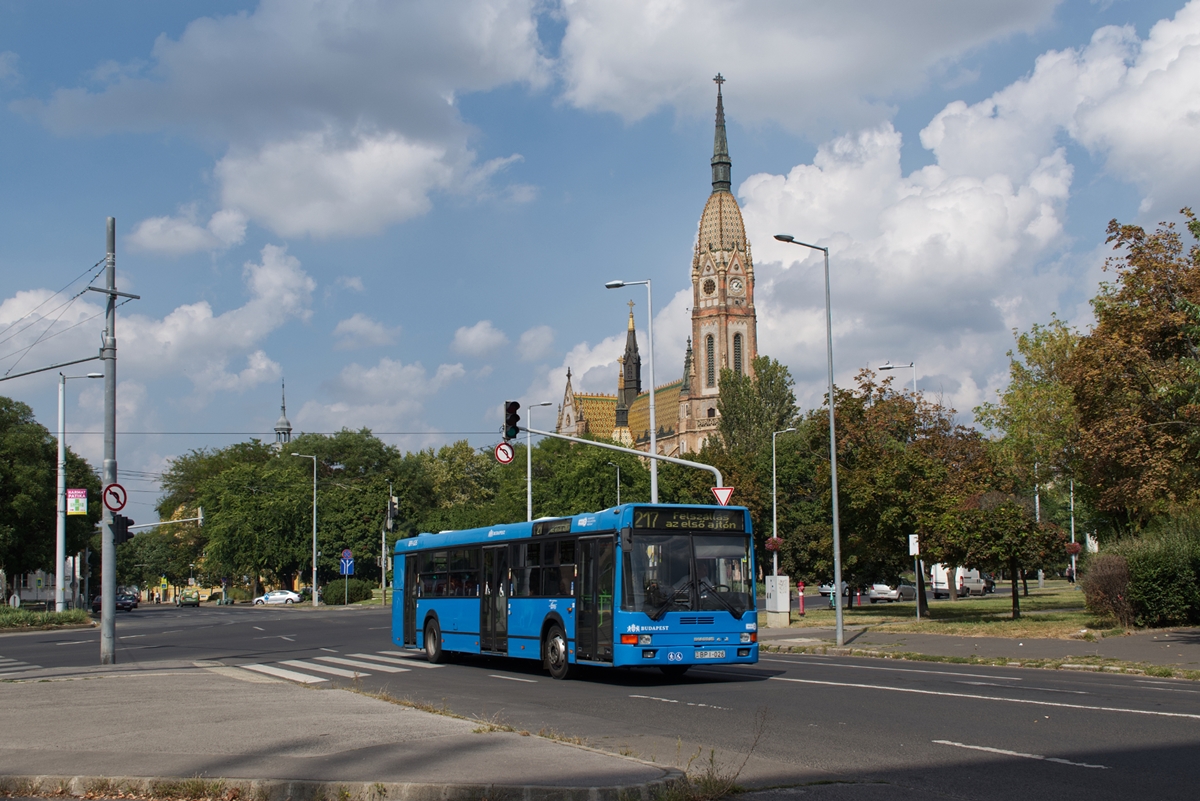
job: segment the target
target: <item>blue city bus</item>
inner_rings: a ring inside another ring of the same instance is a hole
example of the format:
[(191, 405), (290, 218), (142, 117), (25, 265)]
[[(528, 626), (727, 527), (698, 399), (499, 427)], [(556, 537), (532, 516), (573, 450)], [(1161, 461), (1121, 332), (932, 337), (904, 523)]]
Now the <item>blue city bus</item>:
[(425, 651), (430, 662), (443, 662), (450, 652), (538, 659), (555, 679), (565, 679), (577, 665), (657, 667), (667, 675), (679, 676), (696, 664), (752, 664), (758, 661), (757, 616), (753, 578), (756, 569), (750, 515), (745, 507), (627, 504), (594, 513), (440, 533), (424, 533), (395, 543), (392, 638), (397, 647)]

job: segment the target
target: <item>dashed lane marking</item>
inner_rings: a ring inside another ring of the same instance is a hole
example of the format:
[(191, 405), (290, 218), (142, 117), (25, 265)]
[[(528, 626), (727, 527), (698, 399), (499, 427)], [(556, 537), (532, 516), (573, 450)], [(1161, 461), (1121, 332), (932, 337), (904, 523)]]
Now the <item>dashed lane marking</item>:
[(731, 708), (695, 702), (688, 702), (672, 699), (651, 696), (639, 695), (630, 695), (629, 698), (651, 700), (661, 702), (676, 704), (681, 704), (693, 707), (709, 708), (718, 710), (731, 711)]
[(1067, 765), (1093, 769), (1111, 769), (1107, 766), (1076, 762), (1060, 758), (1014, 751), (984, 746), (972, 745), (945, 740), (932, 740), (933, 743), (966, 749), (1022, 758), (1051, 762)]
[(276, 667), (272, 665), (254, 664), (238, 666), (244, 669), (282, 678), (292, 681), (307, 684), (313, 684), (328, 681), (328, 679), (320, 678)]
[(528, 679), (515, 677), (505, 676), (497, 674), (489, 674), (490, 676), (495, 678), (519, 682), (528, 683), (537, 683), (537, 681), (532, 679)]

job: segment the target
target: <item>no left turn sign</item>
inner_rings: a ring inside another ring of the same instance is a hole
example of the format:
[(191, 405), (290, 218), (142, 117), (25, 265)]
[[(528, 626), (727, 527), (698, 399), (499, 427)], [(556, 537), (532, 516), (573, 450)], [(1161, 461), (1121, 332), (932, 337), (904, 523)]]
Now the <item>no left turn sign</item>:
[(115, 513), (121, 511), (125, 506), (127, 502), (127, 492), (123, 486), (118, 483), (113, 483), (106, 486), (102, 493), (103, 504), (111, 511)]

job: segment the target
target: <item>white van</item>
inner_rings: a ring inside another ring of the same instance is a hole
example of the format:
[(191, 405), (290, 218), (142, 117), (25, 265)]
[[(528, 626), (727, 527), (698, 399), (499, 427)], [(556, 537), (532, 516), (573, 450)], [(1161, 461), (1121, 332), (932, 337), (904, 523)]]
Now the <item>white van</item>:
[(982, 596), (986, 593), (986, 582), (978, 570), (961, 567), (949, 568), (939, 563), (935, 563), (930, 568), (930, 585), (934, 598), (950, 597), (950, 591), (947, 582), (948, 574), (952, 579), (959, 596), (977, 595)]

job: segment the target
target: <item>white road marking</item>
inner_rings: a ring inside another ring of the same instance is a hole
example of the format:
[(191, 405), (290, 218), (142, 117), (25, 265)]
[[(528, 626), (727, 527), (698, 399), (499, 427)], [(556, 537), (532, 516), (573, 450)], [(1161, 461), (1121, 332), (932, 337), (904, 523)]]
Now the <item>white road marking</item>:
[(423, 663), (418, 663), (407, 660), (398, 659), (391, 657), (360, 653), (348, 654), (351, 658), (369, 660), (373, 663), (377, 662), (389, 665), (401, 665), (406, 670), (413, 666), (421, 667)]
[(388, 673), (408, 672), (408, 668), (397, 667), (388, 665), (370, 663), (338, 657), (327, 657), (323, 656), (314, 658), (318, 661), (343, 665)]
[(325, 651), (331, 653), (337, 653), (339, 652), (334, 649), (332, 649), (321, 647), (320, 650)]
[(385, 626), (381, 627), (371, 627), (367, 629), (369, 630), (384, 630), (389, 629), (392, 627), (390, 626)]
[(790, 664), (815, 664), (823, 666), (833, 666), (869, 670), (914, 673), (933, 675), (957, 676), (973, 678), (985, 678), (1009, 681), (1024, 681), (1020, 677), (992, 676), (981, 674), (934, 670), (928, 670), (848, 664), (821, 661), (768, 659), (760, 658), (760, 662), (768, 661), (773, 662), (780, 662)]
[(629, 698), (642, 699), (677, 704), (683, 704), (688, 706), (697, 707), (710, 708), (720, 710), (731, 711), (731, 708), (729, 708), (701, 703), (689, 702), (685, 702), (677, 700), (651, 696), (639, 695), (630, 695)]
[(1070, 761), (1065, 759), (1034, 754), (1025, 753), (990, 747), (965, 744), (946, 740), (932, 740), (933, 743), (1003, 755), (1050, 762), (1093, 769), (1111, 769), (1107, 766)]
[(141, 637), (148, 636), (144, 634), (139, 634), (137, 635), (123, 635), (118, 639), (128, 639)]
[(1093, 711), (1116, 712), (1156, 716), (1192, 719), (1200, 720), (1200, 714), (1156, 711), (1111, 707), (1011, 698), (929, 690), (913, 688), (906, 688), (791, 678), (773, 676), (768, 679), (806, 684), (890, 691), (897, 692), (1001, 702)]
[(402, 657), (408, 660), (404, 663), (419, 668), (441, 668), (446, 666), (442, 664), (434, 664), (424, 661), (425, 655), (423, 651), (410, 652), (398, 651), (381, 651), (380, 654), (390, 656)]
[(256, 626), (253, 626), (253, 628), (260, 631), (264, 631), (264, 629), (260, 627)]
[(278, 677), (297, 682), (307, 684), (313, 684), (328, 681), (328, 679), (320, 678), (298, 673), (269, 665), (252, 664), (238, 666), (244, 669)]
[(279, 663), (287, 666), (305, 669), (327, 674), (348, 678), (353, 678), (365, 675), (360, 671), (351, 671), (326, 665), (322, 665), (305, 662), (298, 660), (286, 660)]
[(537, 683), (536, 680), (521, 678), (500, 675), (498, 674), (489, 674), (490, 676), (495, 678), (513, 681), (528, 683)]
[(293, 637), (290, 637), (285, 635), (281, 635), (281, 639), (291, 642), (295, 641)]
[[(1092, 693), (1085, 691), (1050, 688), (1034, 687), (1027, 685), (1023, 685), (1020, 689), (1031, 691), (1035, 691), (1068, 694), (1091, 695)], [(954, 683), (976, 686), (985, 686), (1012, 687), (1008, 685), (997, 684), (993, 682), (971, 681), (957, 681)]]
[(56, 642), (55, 645), (58, 646), (78, 644), (94, 643), (96, 640), (83, 640), (79, 641), (72, 641)]
[(24, 663), (17, 663), (0, 666), (0, 674), (18, 673), (40, 668), (42, 666)]

